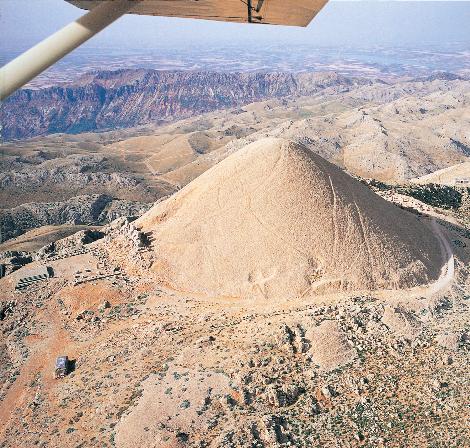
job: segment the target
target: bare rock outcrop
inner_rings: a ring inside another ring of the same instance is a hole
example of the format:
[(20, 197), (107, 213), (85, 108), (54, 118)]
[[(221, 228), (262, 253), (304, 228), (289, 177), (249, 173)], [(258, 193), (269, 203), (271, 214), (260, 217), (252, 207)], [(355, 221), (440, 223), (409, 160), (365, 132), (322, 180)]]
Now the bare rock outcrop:
[(226, 73), (179, 71), (139, 70), (100, 71), (87, 74), (70, 86), (53, 86), (38, 90), (22, 89), (6, 100), (0, 111), (0, 120), (3, 125), (3, 137), (7, 140), (61, 132), (76, 133), (111, 128), (122, 128), (166, 120), (193, 116), (201, 113), (238, 106), (265, 99), (297, 95), (311, 95), (329, 87), (346, 89), (356, 84), (369, 84), (368, 80), (350, 79), (334, 73), (307, 73), (297, 75), (288, 73)]
[(0, 222), (1, 236), (3, 241), (13, 238), (33, 228), (48, 225), (73, 224), (105, 224), (121, 216), (138, 216), (148, 210), (152, 205), (138, 202), (117, 200), (107, 195), (84, 195), (71, 198), (67, 201), (46, 203), (38, 202), (28, 203), (10, 209), (0, 210)]

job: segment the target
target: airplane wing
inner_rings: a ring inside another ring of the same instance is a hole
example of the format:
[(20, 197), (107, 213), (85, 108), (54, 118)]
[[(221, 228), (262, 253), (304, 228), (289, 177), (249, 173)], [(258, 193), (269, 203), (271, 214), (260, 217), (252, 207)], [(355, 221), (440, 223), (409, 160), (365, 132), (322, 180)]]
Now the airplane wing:
[(0, 102), (5, 99), (32, 79), (126, 13), (148, 15), (193, 18), (222, 21), (299, 26), (307, 26), (328, 0), (65, 0), (73, 5), (89, 10), (85, 15), (71, 23), (36, 45), (4, 66), (0, 70)]
[[(299, 26), (306, 27), (329, 0), (136, 0), (135, 5), (129, 13), (146, 15), (192, 18), (220, 21), (254, 23), (280, 25)], [(100, 4), (103, 0), (65, 0), (80, 8), (90, 10)]]

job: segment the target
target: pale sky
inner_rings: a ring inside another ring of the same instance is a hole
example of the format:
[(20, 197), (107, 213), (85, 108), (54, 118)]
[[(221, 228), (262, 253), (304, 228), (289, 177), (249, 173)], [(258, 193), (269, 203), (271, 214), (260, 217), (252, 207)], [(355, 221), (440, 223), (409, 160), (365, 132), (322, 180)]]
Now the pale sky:
[[(90, 41), (87, 45), (97, 47), (157, 48), (161, 47), (182, 48), (189, 45), (206, 46), (215, 45), (220, 47), (229, 44), (256, 46), (270, 43), (287, 44), (307, 44), (323, 46), (352, 45), (360, 46), (387, 43), (399, 45), (418, 45), (422, 43), (446, 43), (455, 41), (468, 42), (470, 51), (470, 1), (438, 1), (432, 2), (376, 1), (370, 2), (353, 0), (345, 2), (333, 1), (327, 4), (307, 29), (299, 28), (222, 23), (197, 20), (151, 17), (127, 15)], [(12, 50), (22, 51), (83, 14), (83, 10), (74, 7), (62, 0), (0, 0), (0, 22), (1, 34), (0, 51)]]

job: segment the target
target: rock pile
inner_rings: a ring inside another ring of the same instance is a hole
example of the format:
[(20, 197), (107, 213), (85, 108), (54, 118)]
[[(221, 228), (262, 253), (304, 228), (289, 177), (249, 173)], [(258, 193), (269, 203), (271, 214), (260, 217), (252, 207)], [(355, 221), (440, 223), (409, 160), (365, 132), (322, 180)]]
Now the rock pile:
[(151, 234), (156, 261), (152, 269), (165, 282), (177, 288), (204, 294), (234, 297), (286, 298), (297, 297), (319, 290), (356, 290), (389, 288), (398, 289), (427, 283), (439, 277), (442, 262), (438, 242), (416, 217), (390, 204), (338, 168), (299, 144), (280, 139), (264, 139), (249, 145), (228, 157), (167, 200), (157, 204), (137, 221), (137, 226)]
[(0, 278), (4, 276), (8, 275), (25, 265), (32, 261), (32, 257), (29, 252), (19, 251), (8, 251), (0, 253), (0, 259), (1, 273)]
[(128, 217), (122, 217), (117, 219), (104, 228), (107, 233), (106, 241), (110, 241), (113, 235), (117, 233), (123, 236), (137, 249), (144, 248), (147, 244), (147, 239), (144, 233), (139, 230), (135, 225), (132, 218)]
[(103, 232), (95, 230), (87, 229), (85, 230), (79, 231), (68, 237), (58, 240), (47, 245), (42, 248), (36, 253), (36, 257), (38, 260), (47, 259), (51, 256), (56, 255), (64, 255), (70, 252), (76, 252), (85, 246), (98, 240), (105, 236)]

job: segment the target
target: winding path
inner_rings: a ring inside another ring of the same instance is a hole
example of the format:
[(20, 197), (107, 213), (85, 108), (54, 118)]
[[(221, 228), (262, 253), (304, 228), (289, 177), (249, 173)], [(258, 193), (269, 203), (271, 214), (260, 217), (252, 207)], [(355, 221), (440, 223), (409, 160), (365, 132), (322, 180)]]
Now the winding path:
[(442, 268), (441, 275), (437, 281), (428, 286), (426, 293), (432, 295), (443, 290), (449, 286), (453, 280), (455, 273), (455, 261), (451, 246), (442, 232), (440, 225), (437, 222), (435, 218), (431, 218), (431, 226), (437, 238), (438, 238), (442, 253), (447, 261)]

